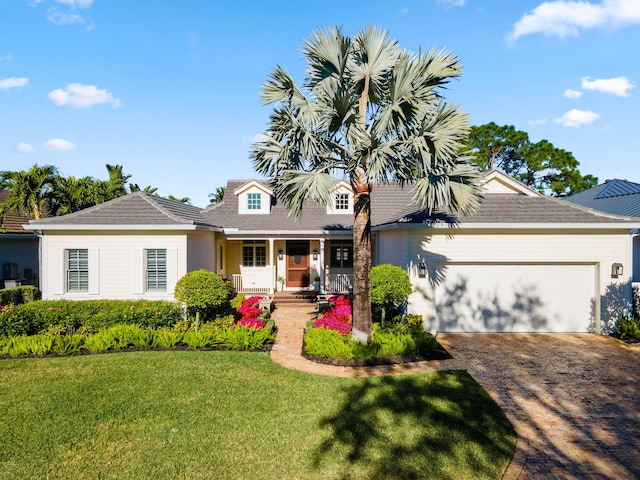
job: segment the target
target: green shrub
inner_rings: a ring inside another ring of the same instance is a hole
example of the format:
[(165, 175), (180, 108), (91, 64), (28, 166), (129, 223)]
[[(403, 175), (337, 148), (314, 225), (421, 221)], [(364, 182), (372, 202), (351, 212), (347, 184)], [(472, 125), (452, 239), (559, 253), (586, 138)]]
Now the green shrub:
[(40, 356), (44, 356), (52, 352), (52, 348), (54, 341), (53, 337), (45, 335), (40, 335), (28, 336), (23, 335), (10, 338), (4, 340), (4, 344), (1, 348), (0, 353), (5, 356), (16, 357), (31, 355)]
[(243, 325), (238, 324), (220, 331), (216, 338), (217, 343), (225, 349), (241, 351), (248, 350), (258, 350), (263, 348), (267, 344), (275, 342), (274, 323), (272, 320), (268, 320), (263, 328), (259, 329), (253, 328), (249, 328)]
[(179, 304), (175, 302), (139, 300), (89, 300), (83, 301), (57, 300), (55, 301), (36, 301), (19, 305), (15, 305), (4, 307), (0, 310), (0, 336), (32, 335), (58, 327), (64, 327), (64, 331), (72, 333), (78, 331), (82, 328), (96, 330), (118, 324), (135, 324), (156, 329), (162, 326), (171, 326), (182, 320), (182, 314)]
[(85, 336), (78, 334), (71, 334), (67, 335), (62, 335), (54, 336), (53, 339), (52, 353), (59, 355), (68, 355), (76, 353), (80, 351), (85, 341)]
[(206, 331), (189, 331), (184, 334), (182, 341), (188, 348), (193, 349), (198, 349), (207, 348), (211, 347), (215, 345), (215, 339), (214, 335), (210, 332)]
[(399, 355), (419, 355), (428, 357), (441, 348), (434, 337), (420, 328), (412, 327), (406, 324), (397, 324), (387, 328), (381, 328), (375, 323), (374, 328), (372, 342), (368, 345), (355, 342), (351, 337), (341, 335), (337, 332), (322, 328), (308, 328), (305, 332), (304, 337), (305, 351), (309, 354), (333, 359), (348, 360), (358, 359), (363, 361)]
[(619, 319), (616, 323), (616, 329), (622, 338), (634, 338), (640, 340), (640, 317), (636, 316), (628, 317), (630, 316), (626, 316)]
[(381, 322), (384, 318), (388, 321), (396, 321), (401, 318), (402, 308), (412, 290), (410, 279), (406, 271), (400, 267), (388, 264), (374, 266), (371, 270), (371, 292), (372, 312), (374, 319)]
[(230, 313), (231, 309), (230, 300), (235, 296), (235, 292), (231, 283), (223, 280), (213, 272), (202, 269), (189, 272), (179, 279), (175, 286), (174, 295), (177, 300), (186, 304), (188, 313), (195, 316), (195, 330), (198, 331), (200, 320), (212, 319), (222, 314)]
[(151, 346), (154, 348), (162, 348), (169, 349), (174, 348), (181, 343), (183, 337), (183, 333), (167, 327), (162, 327), (154, 332), (153, 333), (153, 340)]
[(0, 290), (0, 306), (12, 305), (16, 305), (31, 302), (40, 299), (40, 293), (36, 286), (28, 285), (23, 286)]

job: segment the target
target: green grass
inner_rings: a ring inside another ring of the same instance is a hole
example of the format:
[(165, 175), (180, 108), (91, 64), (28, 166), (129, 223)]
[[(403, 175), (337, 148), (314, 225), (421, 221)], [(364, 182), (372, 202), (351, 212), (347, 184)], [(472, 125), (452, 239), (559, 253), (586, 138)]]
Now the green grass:
[(333, 478), (454, 479), (500, 478), (516, 444), (513, 429), (500, 409), (466, 372), (452, 371), (366, 379), (346, 379), (317, 376), (284, 369), (263, 353), (167, 351), (0, 361), (0, 479), (329, 479)]

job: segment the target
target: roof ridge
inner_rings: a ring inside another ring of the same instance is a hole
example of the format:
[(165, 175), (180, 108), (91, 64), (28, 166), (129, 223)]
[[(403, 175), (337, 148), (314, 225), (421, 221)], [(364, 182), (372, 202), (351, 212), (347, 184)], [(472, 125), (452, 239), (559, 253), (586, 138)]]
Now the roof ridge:
[[(640, 194), (640, 184), (626, 180), (618, 179), (613, 179), (606, 183), (604, 188), (593, 198), (596, 199), (602, 199), (607, 198), (620, 197), (629, 195)], [(619, 187), (622, 188), (628, 191), (609, 192)]]
[[(139, 191), (131, 193), (130, 195), (140, 194), (147, 202), (162, 213), (170, 218), (175, 221), (181, 222), (194, 223), (193, 220), (189, 220), (171, 211), (162, 205), (159, 200), (161, 199), (165, 201), (171, 202), (175, 202), (177, 204), (181, 204), (181, 202), (177, 202), (173, 200), (158, 196), (152, 195), (146, 192)], [(199, 207), (196, 207), (188, 205), (182, 205), (185, 206), (189, 206), (193, 208), (198, 209), (198, 213), (203, 210)]]

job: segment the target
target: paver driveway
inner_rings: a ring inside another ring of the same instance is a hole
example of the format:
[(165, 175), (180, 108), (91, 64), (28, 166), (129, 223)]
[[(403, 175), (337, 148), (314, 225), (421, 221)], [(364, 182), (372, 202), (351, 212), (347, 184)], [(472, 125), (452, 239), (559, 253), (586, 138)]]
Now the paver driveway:
[(531, 479), (574, 478), (585, 479), (640, 479), (640, 348), (627, 346), (612, 338), (595, 335), (521, 334), (442, 334), (437, 338), (456, 360), (461, 363), (491, 395), (504, 410), (515, 427), (518, 435), (518, 450), (504, 478)]
[(504, 476), (507, 480), (552, 479), (640, 479), (640, 345), (630, 347), (612, 338), (588, 334), (439, 334), (438, 339), (454, 358), (449, 360), (390, 366), (352, 368), (323, 365), (308, 361), (300, 355), (304, 325), (314, 310), (297, 307), (277, 308), (273, 315), (280, 330), (271, 357), (284, 366), (317, 374), (356, 377), (407, 373), (439, 369), (466, 369), (492, 396), (503, 409), (516, 429), (518, 440), (516, 453)]

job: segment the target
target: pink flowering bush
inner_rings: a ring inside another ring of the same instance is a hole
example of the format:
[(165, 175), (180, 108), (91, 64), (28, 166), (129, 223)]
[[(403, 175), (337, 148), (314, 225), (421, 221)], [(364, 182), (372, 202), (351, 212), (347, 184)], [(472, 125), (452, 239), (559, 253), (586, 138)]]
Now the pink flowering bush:
[(323, 328), (333, 330), (343, 335), (347, 335), (351, 333), (352, 325), (352, 309), (350, 301), (347, 297), (342, 295), (330, 297), (328, 300), (332, 306), (323, 310), (320, 317), (314, 321), (313, 326), (315, 328)]
[(235, 323), (234, 328), (238, 325), (246, 326), (246, 328), (260, 330), (267, 324), (260, 319), (254, 318), (243, 318)]
[(261, 296), (253, 296), (243, 299), (241, 306), (236, 311), (241, 315), (241, 319), (255, 319), (261, 314), (261, 310), (259, 306), (259, 302), (264, 298)]
[(351, 334), (352, 324), (348, 321), (344, 321), (338, 320), (334, 318), (324, 317), (320, 317), (313, 322), (313, 328), (323, 328), (335, 331), (339, 333), (344, 336)]

